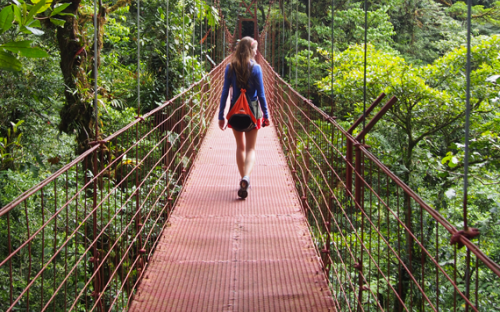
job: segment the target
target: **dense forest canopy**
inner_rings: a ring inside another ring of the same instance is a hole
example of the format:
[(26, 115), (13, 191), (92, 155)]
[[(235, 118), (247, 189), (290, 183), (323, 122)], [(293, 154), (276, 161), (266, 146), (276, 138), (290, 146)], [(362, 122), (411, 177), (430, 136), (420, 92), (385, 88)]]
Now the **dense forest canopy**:
[[(246, 14), (239, 0), (142, 0), (138, 11), (138, 2), (133, 0), (100, 0), (95, 9), (93, 0), (3, 0), (0, 8), (0, 208), (89, 148), (90, 142), (110, 135), (142, 114), (156, 107), (205, 75), (211, 68), (206, 56), (215, 50), (209, 35), (223, 20), (231, 33), (235, 29), (237, 18)], [(461, 227), (463, 194), (466, 33), (466, 2), (451, 0), (372, 0), (367, 2), (367, 85), (368, 105), (382, 92), (397, 96), (399, 100), (365, 140), (377, 156), (407, 184), (457, 227)], [(275, 1), (269, 10), (269, 0), (258, 1), (259, 31), (268, 20), (268, 33), (275, 32), (276, 50), (271, 53), (271, 36), (261, 39), (260, 50), (275, 67), (277, 72), (327, 113), (335, 116), (346, 129), (363, 113), (363, 89), (365, 18), (364, 0), (314, 0), (309, 13), (308, 0)], [(470, 149), (469, 222), (481, 230), (480, 245), (491, 258), (500, 264), (500, 193), (498, 189), (500, 173), (500, 0), (474, 0), (472, 10), (472, 47)], [(499, 312), (500, 291), (498, 281), (492, 280), (484, 304)], [(98, 94), (98, 116), (92, 103), (96, 90)], [(6, 251), (0, 239), (0, 254)], [(5, 299), (0, 287), (0, 301)], [(97, 25), (98, 37), (93, 36)]]

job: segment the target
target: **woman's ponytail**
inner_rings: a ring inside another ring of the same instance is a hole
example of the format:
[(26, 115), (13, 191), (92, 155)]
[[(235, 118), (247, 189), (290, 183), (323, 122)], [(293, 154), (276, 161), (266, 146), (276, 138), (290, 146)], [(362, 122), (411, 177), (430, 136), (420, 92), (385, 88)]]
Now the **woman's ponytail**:
[(250, 64), (253, 56), (252, 53), (252, 46), (257, 43), (253, 38), (249, 37), (244, 37), (237, 43), (236, 50), (231, 60), (230, 69), (231, 74), (236, 74), (236, 81), (238, 88), (247, 88), (249, 80), (251, 76), (251, 68)]

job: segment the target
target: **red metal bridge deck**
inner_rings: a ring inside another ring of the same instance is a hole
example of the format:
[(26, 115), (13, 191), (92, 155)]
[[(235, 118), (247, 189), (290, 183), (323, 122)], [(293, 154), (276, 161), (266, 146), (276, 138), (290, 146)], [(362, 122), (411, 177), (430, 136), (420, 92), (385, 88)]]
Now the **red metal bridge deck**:
[(334, 303), (313, 244), (292, 178), (273, 127), (260, 130), (257, 145), (257, 159), (252, 176), (249, 197), (245, 200), (238, 200), (237, 195), (239, 176), (235, 160), (235, 144), (231, 130), (220, 132), (214, 119), (180, 198), (147, 269), (131, 306), (131, 311), (334, 311)]

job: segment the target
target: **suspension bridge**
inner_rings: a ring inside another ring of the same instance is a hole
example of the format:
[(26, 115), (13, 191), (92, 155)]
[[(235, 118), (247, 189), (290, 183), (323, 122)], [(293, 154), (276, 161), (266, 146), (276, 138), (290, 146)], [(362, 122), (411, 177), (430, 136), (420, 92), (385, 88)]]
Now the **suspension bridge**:
[[(500, 267), (471, 241), (480, 232), (468, 226), (458, 229), (432, 208), (370, 152), (363, 139), (398, 99), (381, 94), (348, 130), (344, 129), (329, 115), (296, 91), (279, 76), (274, 55), (280, 44), (267, 22), (258, 34), (256, 4), (255, 0), (250, 3), (241, 2), (250, 18), (241, 18), (232, 34), (223, 23), (206, 36), (218, 48), (210, 52), (216, 63), (210, 73), (181, 93), (105, 139), (93, 141), (88, 150), (11, 203), (0, 209), (0, 217), (6, 226), (7, 256), (0, 260), (0, 273), (11, 282), (0, 289), (5, 295), (0, 307), (6, 311), (343, 311), (486, 311), (489, 307), (482, 307), (478, 284), (488, 277), (500, 278)], [(253, 23), (251, 35), (260, 41), (260, 51), (255, 59), (261, 65), (273, 126), (258, 131), (257, 158), (249, 198), (237, 200), (238, 173), (234, 158), (235, 144), (231, 132), (218, 130), (216, 116), (226, 67), (231, 50), (249, 22)], [(487, 277), (477, 274), (480, 266), (489, 272)], [(369, 116), (375, 108), (377, 112), (370, 121)]]

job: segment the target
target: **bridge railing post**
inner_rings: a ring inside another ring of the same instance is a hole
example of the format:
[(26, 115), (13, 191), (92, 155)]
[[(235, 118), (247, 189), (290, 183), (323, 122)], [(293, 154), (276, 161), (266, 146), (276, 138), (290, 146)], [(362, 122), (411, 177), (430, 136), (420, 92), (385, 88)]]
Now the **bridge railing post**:
[(306, 145), (303, 150), (304, 160), (304, 167), (305, 165), (303, 176), (303, 187), (302, 185), (303, 192), (302, 199), (304, 211), (306, 218), (309, 219), (311, 212), (309, 208), (308, 199), (308, 190), (309, 176), (310, 160), (310, 156), (309, 149)]
[(353, 162), (353, 145), (352, 141), (348, 138), (347, 137), (346, 146), (346, 197), (347, 201), (352, 195), (352, 188)]
[(325, 232), (326, 236), (325, 243), (324, 247), (321, 252), (322, 259), (324, 272), (326, 277), (329, 282), (330, 278), (330, 269), (331, 263), (330, 259), (331, 231), (331, 220), (332, 208), (334, 204), (334, 195), (330, 196), (326, 211), (325, 220)]
[[(362, 311), (361, 307), (363, 298), (363, 261), (363, 249), (362, 245), (364, 241), (364, 196), (364, 168), (363, 155), (360, 148), (361, 143), (356, 143), (355, 148), (355, 208), (353, 211), (354, 214), (358, 214), (361, 219), (361, 230), (360, 241), (358, 245), (359, 250), (359, 254), (358, 262), (355, 266), (358, 271), (358, 311)], [(356, 215), (355, 220), (359, 219)], [(356, 249), (355, 253), (357, 254), (358, 252)], [(360, 226), (355, 226), (358, 228)]]
[[(354, 149), (353, 142), (347, 137), (346, 148), (346, 195), (348, 199), (352, 194), (352, 182), (353, 169), (352, 171), (353, 165), (353, 147)], [(386, 95), (382, 92), (377, 99), (373, 102), (363, 115), (358, 118), (354, 123), (347, 131), (351, 136), (356, 127), (360, 125), (373, 110), (375, 108), (379, 105), (382, 100)]]

